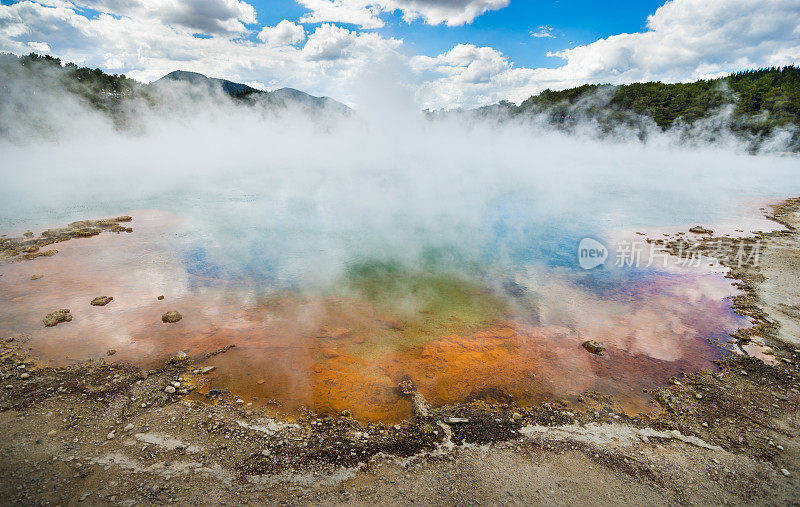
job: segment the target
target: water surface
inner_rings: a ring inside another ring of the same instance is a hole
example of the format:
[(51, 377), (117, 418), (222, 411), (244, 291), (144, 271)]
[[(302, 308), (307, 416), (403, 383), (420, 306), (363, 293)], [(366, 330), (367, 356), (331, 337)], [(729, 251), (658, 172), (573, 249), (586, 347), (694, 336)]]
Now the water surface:
[[(572, 404), (585, 391), (615, 396), (621, 409), (634, 413), (653, 409), (644, 390), (663, 383), (673, 375), (715, 367), (712, 361), (724, 355), (728, 334), (747, 323), (730, 310), (731, 283), (717, 269), (648, 266), (581, 270), (566, 245), (559, 255), (544, 258), (534, 241), (525, 248), (499, 231), (489, 246), (504, 252), (502, 264), (489, 254), (480, 262), (466, 262), (453, 251), (430, 249), (418, 264), (359, 256), (347, 260), (339, 275), (311, 282), (276, 273), (314, 272), (316, 265), (280, 270), (282, 264), (309, 260), (308, 252), (286, 251), (284, 256), (264, 256), (256, 249), (249, 262), (274, 266), (249, 273), (247, 267), (218, 262), (221, 245), (197, 229), (191, 217), (153, 210), (132, 211), (134, 233), (101, 235), (57, 244), (57, 256), (0, 265), (0, 333), (25, 341), (33, 353), (49, 364), (66, 365), (88, 359), (130, 362), (147, 369), (183, 350), (199, 364), (217, 366), (198, 390), (227, 389), (247, 402), (290, 417), (304, 407), (326, 415), (348, 410), (362, 420), (392, 422), (411, 415), (411, 406), (395, 388), (402, 379), (411, 378), (425, 397), (436, 405), (481, 399), (527, 405), (546, 400), (564, 400)], [(41, 317), (58, 308), (70, 308), (74, 320), (51, 328), (42, 327)], [(590, 339), (603, 341), (608, 349), (603, 358), (587, 353), (580, 344)], [(162, 324), (160, 316), (168, 310), (178, 310), (184, 318), (176, 324)], [(625, 238), (641, 240), (642, 236), (619, 231), (605, 239), (609, 243)], [(99, 294), (115, 297), (105, 308), (88, 305)], [(206, 354), (232, 344), (227, 352), (207, 358)], [(30, 280), (32, 274), (44, 274), (42, 279)], [(510, 263), (507, 251), (518, 252)]]

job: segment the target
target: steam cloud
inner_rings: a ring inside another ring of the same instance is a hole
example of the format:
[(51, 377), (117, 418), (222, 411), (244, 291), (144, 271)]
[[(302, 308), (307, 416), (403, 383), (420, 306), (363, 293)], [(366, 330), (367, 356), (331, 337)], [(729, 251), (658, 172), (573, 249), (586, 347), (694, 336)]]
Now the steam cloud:
[(5, 126), (0, 146), (3, 159), (0, 216), (5, 232), (145, 208), (175, 212), (192, 218), (213, 262), (233, 276), (249, 276), (294, 283), (325, 283), (354, 261), (385, 258), (415, 268), (434, 252), (455, 267), (480, 263), (501, 269), (522, 263), (557, 263), (579, 237), (612, 229), (717, 220), (730, 210), (734, 196), (795, 194), (800, 189), (797, 158), (772, 154), (750, 155), (730, 143), (684, 146), (687, 136), (653, 130), (642, 143), (637, 133), (621, 131), (602, 140), (591, 134), (591, 126), (566, 134), (537, 121), (493, 122), (456, 114), (432, 120), (406, 106), (398, 89), (371, 81), (364, 92), (371, 100), (352, 115), (316, 114), (296, 108), (281, 109), (237, 103), (220, 93), (179, 83), (162, 85), (158, 105), (130, 102), (122, 126), (44, 81), (7, 81), (7, 92), (0, 103), (0, 123)]

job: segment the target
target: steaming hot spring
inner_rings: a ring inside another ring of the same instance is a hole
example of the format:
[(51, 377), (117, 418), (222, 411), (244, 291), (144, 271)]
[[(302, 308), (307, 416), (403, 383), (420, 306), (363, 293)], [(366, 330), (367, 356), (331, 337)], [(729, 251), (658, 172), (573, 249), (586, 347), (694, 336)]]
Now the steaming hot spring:
[[(600, 142), (524, 126), (431, 122), (414, 117), (346, 118), (323, 126), (301, 116), (265, 117), (212, 108), (189, 125), (161, 118), (135, 133), (96, 129), (91, 117), (57, 143), (6, 147), (6, 164), (25, 169), (0, 189), (3, 234), (21, 236), (81, 220), (130, 215), (132, 232), (108, 233), (56, 243), (57, 255), (0, 265), (0, 330), (25, 344), (42, 361), (61, 366), (88, 360), (127, 361), (147, 370), (178, 354), (187, 354), (199, 367), (187, 380), (193, 398), (211, 403), (220, 392), (291, 419), (306, 408), (324, 415), (347, 411), (360, 420), (392, 422), (409, 417), (413, 407), (397, 386), (407, 380), (433, 405), (480, 400), (529, 404), (557, 398), (574, 404), (586, 392), (613, 396), (622, 410), (632, 413), (654, 410), (645, 391), (681, 373), (715, 368), (713, 361), (729, 353), (729, 334), (747, 323), (729, 308), (736, 290), (711, 258), (689, 265), (658, 251), (648, 239), (675, 239), (699, 223), (720, 235), (741, 234), (724, 223), (751, 224), (749, 231), (776, 228), (759, 210), (772, 197), (798, 192), (790, 160), (704, 147), (682, 149), (669, 140)], [(587, 270), (579, 261), (579, 246), (586, 237), (603, 246), (609, 258)], [(45, 328), (42, 317), (60, 308), (69, 309), (72, 320)], [(165, 324), (162, 314), (179, 311), (181, 320)], [(102, 307), (89, 304), (102, 294), (114, 298)], [(586, 341), (601, 342), (605, 350), (587, 350)]]

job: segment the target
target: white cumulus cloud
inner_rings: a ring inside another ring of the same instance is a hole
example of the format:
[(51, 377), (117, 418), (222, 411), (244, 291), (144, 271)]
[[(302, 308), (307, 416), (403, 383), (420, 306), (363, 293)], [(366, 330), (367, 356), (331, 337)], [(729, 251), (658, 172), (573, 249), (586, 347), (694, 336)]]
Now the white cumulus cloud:
[(305, 31), (303, 26), (287, 20), (283, 20), (275, 26), (266, 26), (258, 33), (257, 38), (262, 41), (272, 46), (278, 47), (292, 45), (302, 42), (306, 37)]
[(241, 0), (73, 0), (74, 5), (88, 7), (103, 12), (117, 15), (159, 20), (164, 23), (178, 25), (204, 33), (217, 34), (240, 33), (246, 30), (245, 24), (251, 24), (256, 23), (256, 9), (250, 4)]
[(47, 43), (41, 42), (30, 41), (26, 44), (33, 50), (40, 53), (46, 53), (50, 51), (50, 47)]
[(456, 26), (470, 23), (478, 16), (488, 11), (500, 9), (507, 6), (510, 0), (297, 0), (297, 2), (312, 11), (301, 19), (301, 22), (334, 22), (354, 24), (366, 29), (384, 27), (384, 22), (379, 16), (384, 13), (401, 12), (405, 21), (410, 22), (419, 19), (430, 25), (445, 24), (449, 26)]
[(554, 53), (568, 62), (558, 70), (568, 80), (627, 82), (650, 80), (686, 81), (711, 76), (732, 70), (769, 65), (784, 65), (797, 62), (800, 55), (800, 0), (762, 0), (756, 3), (749, 0), (672, 0), (661, 7), (647, 19), (647, 32), (615, 35), (590, 44)]
[(310, 61), (334, 61), (352, 59), (361, 60), (378, 55), (387, 55), (399, 46), (403, 42), (395, 39), (385, 39), (375, 33), (361, 33), (326, 23), (319, 26), (309, 37), (301, 52), (302, 57)]
[(301, 18), (299, 22), (306, 23), (333, 22), (357, 25), (364, 29), (371, 29), (383, 27), (385, 23), (380, 18), (381, 8), (369, 0), (296, 0), (300, 4), (311, 11)]

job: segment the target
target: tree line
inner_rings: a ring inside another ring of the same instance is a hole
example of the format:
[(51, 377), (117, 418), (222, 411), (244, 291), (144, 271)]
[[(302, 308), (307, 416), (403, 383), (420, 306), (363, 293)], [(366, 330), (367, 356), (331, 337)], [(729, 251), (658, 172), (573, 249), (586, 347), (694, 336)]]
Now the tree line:
[(793, 136), (792, 144), (796, 150), (800, 145), (798, 134), (800, 127), (800, 67), (786, 66), (738, 72), (721, 78), (684, 83), (645, 82), (625, 85), (589, 84), (558, 91), (547, 89), (527, 99), (518, 106), (503, 101), (499, 106), (512, 115), (541, 114), (548, 116), (553, 123), (563, 125), (587, 119), (595, 120), (602, 128), (610, 129), (619, 124), (637, 124), (637, 117), (648, 118), (663, 131), (679, 125), (686, 126), (722, 113), (728, 129), (734, 133), (747, 134), (756, 139), (763, 139), (770, 136), (778, 129), (784, 129)]

